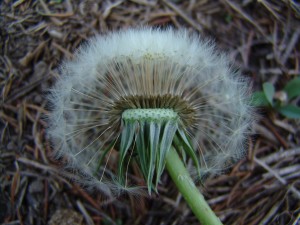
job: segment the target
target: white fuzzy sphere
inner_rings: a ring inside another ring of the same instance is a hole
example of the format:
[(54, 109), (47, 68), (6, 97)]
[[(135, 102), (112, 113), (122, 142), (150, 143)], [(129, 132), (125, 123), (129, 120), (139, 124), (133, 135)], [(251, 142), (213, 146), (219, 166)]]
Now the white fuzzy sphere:
[[(183, 102), (193, 111), (193, 119), (189, 118), (190, 114), (185, 115), (184, 106), (180, 113), (182, 120), (179, 125), (189, 137), (193, 143), (193, 147), (199, 159), (202, 175), (219, 174), (244, 155), (246, 138), (249, 130), (249, 125), (253, 122), (252, 110), (249, 104), (249, 84), (238, 72), (231, 69), (227, 56), (216, 51), (214, 45), (211, 41), (205, 40), (195, 34), (191, 35), (185, 30), (140, 28), (114, 32), (107, 35), (94, 37), (80, 48), (76, 53), (74, 60), (66, 62), (61, 66), (61, 76), (52, 89), (49, 99), (53, 108), (49, 121), (48, 134), (52, 142), (57, 157), (67, 159), (68, 164), (66, 168), (74, 173), (74, 178), (86, 187), (92, 188), (96, 187), (107, 193), (119, 186), (115, 182), (114, 174), (107, 169), (107, 163), (110, 159), (110, 149), (99, 166), (99, 160), (107, 148), (113, 148), (117, 151), (119, 141), (122, 130), (121, 115), (114, 111), (115, 105), (123, 101), (128, 102), (127, 96), (135, 96), (146, 97), (169, 96), (178, 98)], [(130, 107), (138, 109), (137, 105), (132, 106), (128, 103)]]

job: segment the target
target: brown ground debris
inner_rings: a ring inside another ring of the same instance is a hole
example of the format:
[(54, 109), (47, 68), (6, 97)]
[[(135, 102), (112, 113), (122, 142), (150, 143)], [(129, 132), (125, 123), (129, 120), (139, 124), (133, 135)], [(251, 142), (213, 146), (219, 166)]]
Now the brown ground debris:
[[(95, 34), (128, 27), (146, 25), (161, 27), (172, 26), (177, 28), (184, 27), (215, 39), (219, 48), (227, 51), (235, 66), (240, 68), (253, 82), (254, 89), (260, 89), (263, 82), (269, 81), (280, 89), (291, 79), (300, 74), (299, 40), (300, 32), (300, 4), (292, 0), (218, 0), (214, 1), (202, 0), (128, 0), (85, 1), (57, 0), (21, 0), (15, 1), (3, 0), (0, 4), (0, 86), (1, 93), (0, 110), (1, 147), (0, 152), (0, 224), (60, 224), (50, 222), (65, 217), (59, 213), (66, 213), (79, 224), (199, 224), (167, 175), (164, 174), (158, 196), (136, 198), (132, 196), (107, 201), (100, 193), (89, 193), (67, 180), (59, 169), (59, 163), (51, 158), (51, 147), (45, 136), (46, 121), (42, 118), (48, 113), (46, 95), (47, 91), (58, 76), (57, 69), (62, 59), (72, 58), (73, 51), (83, 42)], [(206, 180), (203, 191), (210, 205), (225, 224), (240, 225), (268, 224), (293, 225), (300, 224), (300, 184), (300, 121), (287, 119), (271, 110), (260, 110), (262, 116), (254, 128), (257, 134), (249, 138), (248, 156), (237, 164), (228, 174)]]

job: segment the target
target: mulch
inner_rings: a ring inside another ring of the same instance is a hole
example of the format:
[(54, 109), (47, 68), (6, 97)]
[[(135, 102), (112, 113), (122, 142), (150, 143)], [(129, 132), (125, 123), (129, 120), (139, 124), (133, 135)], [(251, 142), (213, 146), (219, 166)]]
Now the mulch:
[[(7, 224), (123, 224), (199, 224), (195, 218), (167, 174), (163, 175), (158, 195), (149, 197), (141, 196), (125, 196), (112, 200), (106, 198), (100, 193), (90, 193), (65, 177), (60, 170), (61, 162), (54, 160), (51, 156), (52, 149), (45, 135), (47, 124), (44, 118), (49, 112), (45, 95), (58, 76), (57, 68), (63, 59), (71, 59), (76, 48), (90, 37), (98, 33), (104, 34), (110, 31), (130, 27), (144, 26), (185, 28), (215, 40), (219, 48), (228, 53), (234, 67), (239, 68), (246, 77), (250, 78), (254, 90), (261, 90), (263, 82), (270, 82), (275, 85), (276, 90), (281, 90), (288, 81), (300, 74), (299, 66), (300, 62), (300, 4), (291, 0), (218, 0), (214, 1), (152, 0), (75, 1), (67, 0), (19, 0), (15, 1), (3, 0), (0, 4), (0, 86), (1, 93), (0, 110), (1, 147), (0, 152), (0, 223)], [(300, 120), (287, 119), (270, 108), (261, 108), (257, 110), (260, 115), (254, 127), (254, 134), (248, 139), (248, 155), (226, 174), (208, 179), (201, 188), (210, 205), (225, 224), (232, 225), (276, 224), (283, 225), (300, 225)]]

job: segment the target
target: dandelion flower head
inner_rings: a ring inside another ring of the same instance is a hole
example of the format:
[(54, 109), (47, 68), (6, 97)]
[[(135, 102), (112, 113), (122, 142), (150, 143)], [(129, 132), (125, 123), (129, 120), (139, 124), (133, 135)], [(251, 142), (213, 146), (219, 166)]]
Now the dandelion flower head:
[[(121, 31), (95, 37), (79, 48), (75, 55), (74, 60), (63, 63), (60, 77), (48, 98), (53, 108), (49, 121), (48, 133), (58, 158), (64, 157), (68, 161), (66, 168), (76, 174), (77, 181), (89, 188), (98, 188), (107, 193), (113, 193), (121, 187), (125, 189), (130, 186), (131, 169), (129, 165), (134, 162), (138, 165), (149, 192), (156, 189), (165, 165), (165, 156), (172, 146), (186, 163), (191, 160), (195, 177), (199, 179), (208, 174), (219, 174), (244, 155), (245, 140), (252, 118), (248, 95), (248, 84), (237, 71), (233, 70), (226, 55), (216, 51), (213, 43), (185, 30), (141, 28)], [(108, 168), (109, 160), (116, 160), (116, 169)], [(117, 159), (112, 159), (112, 152), (117, 152)]]

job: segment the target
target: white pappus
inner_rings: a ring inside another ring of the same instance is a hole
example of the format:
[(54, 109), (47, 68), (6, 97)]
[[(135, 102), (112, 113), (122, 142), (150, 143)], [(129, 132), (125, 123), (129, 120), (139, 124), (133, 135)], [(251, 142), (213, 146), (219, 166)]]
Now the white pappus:
[[(191, 34), (186, 30), (140, 28), (120, 31), (94, 37), (77, 50), (74, 60), (64, 62), (60, 71), (61, 76), (51, 90), (48, 98), (51, 104), (52, 112), (48, 119), (49, 127), (47, 132), (53, 146), (57, 158), (67, 159), (66, 169), (72, 171), (75, 180), (88, 188), (97, 188), (108, 194), (117, 194), (122, 190), (129, 190), (133, 182), (130, 178), (131, 170), (129, 165), (133, 160), (138, 164), (149, 191), (156, 190), (164, 167), (166, 153), (172, 145), (186, 162), (191, 159), (194, 166), (193, 178), (200, 179), (209, 174), (219, 174), (245, 154), (245, 140), (253, 119), (252, 109), (249, 102), (249, 85), (246, 79), (241, 76), (239, 72), (232, 69), (227, 56), (215, 50), (214, 43), (195, 34)], [(109, 168), (109, 160), (113, 161), (112, 152), (118, 152), (118, 156), (116, 168)]]

